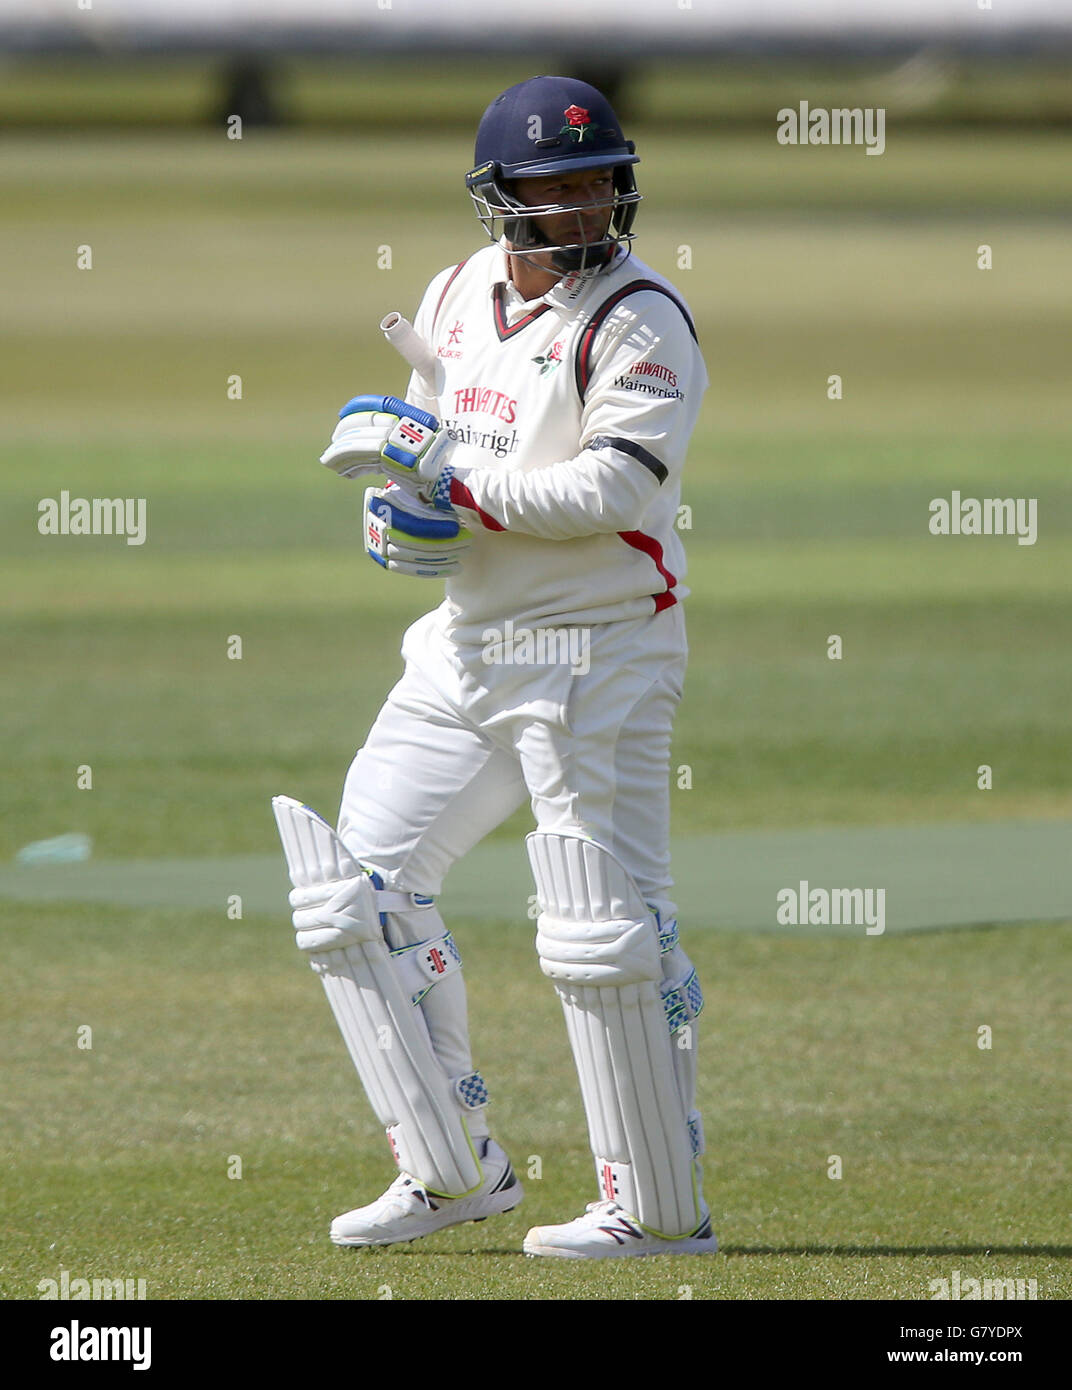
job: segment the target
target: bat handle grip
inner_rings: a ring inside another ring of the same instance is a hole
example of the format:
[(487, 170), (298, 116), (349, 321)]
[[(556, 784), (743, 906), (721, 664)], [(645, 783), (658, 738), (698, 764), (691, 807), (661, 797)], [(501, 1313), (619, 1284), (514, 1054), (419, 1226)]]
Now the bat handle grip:
[(382, 410), (387, 413), (403, 416), (433, 429), (439, 429), (439, 422), (435, 416), (396, 397), (384, 397), (382, 403)]
[(380, 322), (380, 328), (389, 342), (423, 379), (431, 394), (437, 397), (442, 387), (442, 366), (430, 347), (417, 333), (409, 322), (398, 311), (392, 311)]

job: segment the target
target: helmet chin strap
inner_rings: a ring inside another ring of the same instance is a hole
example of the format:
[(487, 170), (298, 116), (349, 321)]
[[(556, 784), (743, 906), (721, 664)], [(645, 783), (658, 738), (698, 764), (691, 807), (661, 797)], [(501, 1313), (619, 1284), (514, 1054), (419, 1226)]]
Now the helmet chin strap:
[[(548, 242), (547, 250), (541, 250), (539, 246), (528, 246), (521, 248), (509, 244), (509, 255), (523, 261), (534, 268), (550, 274), (565, 275), (591, 270), (602, 270), (613, 258), (615, 246), (609, 241), (586, 246), (571, 248), (559, 248)], [(546, 256), (548, 264), (543, 264), (534, 258)]]
[(607, 264), (613, 255), (614, 245), (610, 241), (587, 246), (568, 249), (558, 249), (551, 252), (550, 256), (551, 266), (565, 274), (578, 272), (582, 270), (601, 268)]
[(547, 255), (550, 264), (549, 268), (564, 274), (576, 273), (585, 270), (602, 268), (612, 260), (617, 243), (613, 239), (607, 238), (597, 242), (569, 247), (561, 247), (546, 237), (535, 218), (530, 218), (528, 244), (521, 246), (512, 246), (512, 253), (529, 260), (533, 255)]

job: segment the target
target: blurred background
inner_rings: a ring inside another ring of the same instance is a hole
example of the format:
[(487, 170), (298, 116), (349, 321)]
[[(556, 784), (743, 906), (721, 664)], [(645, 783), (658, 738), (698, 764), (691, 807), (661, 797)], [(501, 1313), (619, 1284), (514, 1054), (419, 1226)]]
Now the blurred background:
[[(406, 378), (375, 326), (392, 307), (411, 314), (431, 275), (481, 244), (463, 182), (480, 113), (499, 89), (541, 70), (580, 74), (611, 90), (642, 158), (638, 256), (676, 281), (697, 315), (711, 380), (686, 483), (694, 661), (675, 756), (693, 775), (677, 805), (680, 830), (1065, 815), (1070, 760), (1069, 487), (1072, 153), (1069, 13), (1045, 0), (989, 11), (968, 3), (732, 6), (674, 0), (542, 7), (537, 22), (488, 3), (186, 3), (102, 0), (88, 8), (7, 0), (0, 7), (4, 294), (3, 602), (13, 626), (7, 716), (18, 775), (8, 781), (3, 850), (66, 829), (85, 829), (106, 854), (250, 851), (272, 844), (263, 798), (296, 780), (316, 804), (334, 804), (342, 768), (393, 677), (402, 623), (434, 602), (421, 585), (371, 574), (357, 547), (357, 503), (315, 464), (338, 404), (358, 389), (398, 389)], [(147, 498), (149, 543), (38, 535), (36, 503), (60, 493)], [(961, 494), (1038, 497), (1040, 542), (930, 537), (928, 502)], [(778, 144), (776, 112), (800, 103), (886, 109), (886, 150)], [(86, 799), (70, 770), (93, 756), (113, 767)], [(992, 794), (975, 785), (982, 763), (1000, 767)], [(230, 634), (246, 635), (242, 662), (224, 659)], [(845, 660), (827, 660), (827, 635), (844, 637)]]
[[(685, 476), (691, 668), (674, 740), (673, 829), (683, 932), (708, 994), (700, 1099), (709, 1121), (709, 1181), (724, 1247), (750, 1256), (695, 1275), (696, 1297), (919, 1297), (963, 1257), (1006, 1254), (987, 1274), (1036, 1275), (1055, 1297), (1069, 1245), (1059, 1157), (1067, 1140), (1067, 990), (1072, 752), (1072, 32), (1067, 5), (1048, 0), (906, 0), (902, 3), (543, 0), (535, 17), (499, 2), (0, 0), (0, 610), (3, 616), (0, 898), (4, 898), (7, 1219), (0, 1243), (0, 1288), (24, 1298), (61, 1263), (75, 1274), (148, 1275), (152, 1297), (362, 1297), (319, 1235), (333, 1213), (380, 1188), (382, 1149), (316, 985), (289, 942), (284, 876), (268, 799), (287, 792), (334, 816), (345, 770), (397, 674), (403, 627), (439, 600), (438, 586), (383, 574), (360, 550), (360, 493), (317, 465), (341, 404), (357, 391), (400, 391), (409, 375), (376, 328), (389, 309), (412, 315), (429, 279), (483, 243), (463, 182), (480, 113), (502, 88), (541, 71), (577, 74), (609, 90), (640, 156), (636, 255), (672, 280), (692, 305), (711, 378)], [(504, 1140), (547, 1163), (516, 1223), (474, 1264), (472, 1228), (435, 1238), (458, 1262), (400, 1261), (401, 1297), (487, 1297), (495, 1278), (516, 1297), (606, 1296), (595, 1274), (526, 1273), (510, 1253), (529, 1220), (563, 1220), (587, 1188), (590, 1160), (556, 1002), (534, 966), (520, 811), (447, 882), (443, 910), (462, 941), (475, 1023)], [(775, 925), (775, 889), (798, 881), (888, 888), (886, 937)], [(1037, 500), (1038, 541), (929, 534), (931, 501), (953, 495)], [(39, 534), (40, 502), (70, 496), (146, 500), (146, 542)], [(809, 107), (885, 109), (885, 149), (779, 144), (778, 111)], [(14, 864), (19, 849), (72, 832), (93, 841), (89, 862)], [(614, 1297), (667, 1297), (652, 1270), (623, 1272)], [(844, 1153), (851, 1182), (826, 1182), (829, 1153)], [(223, 1178), (232, 1155), (245, 1156), (247, 1182)]]

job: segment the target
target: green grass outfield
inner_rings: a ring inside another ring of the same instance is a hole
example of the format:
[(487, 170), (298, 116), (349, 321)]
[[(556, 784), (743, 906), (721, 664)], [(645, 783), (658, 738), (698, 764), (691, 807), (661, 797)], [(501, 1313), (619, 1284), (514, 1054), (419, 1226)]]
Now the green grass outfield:
[[(1067, 1123), (1069, 910), (1026, 925), (896, 934), (881, 939), (705, 930), (702, 912), (682, 924), (709, 996), (701, 1040), (710, 1199), (725, 1258), (559, 1269), (518, 1255), (526, 1227), (575, 1215), (593, 1195), (582, 1114), (555, 997), (535, 966), (525, 914), (453, 921), (467, 959), (477, 1056), (494, 1091), (494, 1122), (523, 1173), (536, 1156), (543, 1169), (518, 1213), (393, 1252), (351, 1258), (324, 1239), (332, 1214), (376, 1194), (391, 1173), (317, 984), (290, 943), (285, 906), (230, 921), (178, 898), (169, 907), (4, 903), (1, 1292), (28, 1299), (45, 1277), (144, 1277), (157, 1298), (376, 1298), (387, 1283), (396, 1298), (679, 1298), (925, 1299), (930, 1277), (1037, 1277), (1040, 1298), (1066, 1298), (1072, 1233), (1058, 1183)], [(354, 136), (9, 135), (0, 154), (6, 260), (0, 546), (5, 774), (0, 789), (0, 859), (31, 841), (80, 829), (104, 862), (274, 855), (269, 796), (288, 791), (333, 815), (344, 769), (397, 672), (400, 630), (432, 601), (427, 586), (381, 574), (356, 548), (358, 492), (316, 465), (338, 405), (358, 389), (398, 389), (406, 378), (375, 326), (389, 308), (409, 313), (433, 272), (480, 244), (459, 177), (470, 155), (465, 138), (375, 135), (375, 156)], [(686, 477), (692, 665), (675, 738), (674, 832), (693, 845), (705, 836), (1072, 823), (1072, 396), (1072, 274), (1062, 217), (1072, 204), (1069, 137), (887, 134), (887, 151), (783, 149), (756, 134), (717, 137), (641, 129), (641, 256), (677, 281), (695, 309), (712, 379)], [(147, 498), (148, 542), (39, 536), (36, 503), (59, 493)], [(928, 535), (928, 502), (961, 494), (1037, 498), (1038, 543)], [(985, 884), (965, 883), (963, 922), (986, 922)], [(1067, 855), (1053, 853), (1049, 878), (1067, 882)], [(502, 842), (527, 828), (521, 813), (497, 833)], [(89, 244), (94, 269), (75, 269), (76, 247)], [(981, 243), (993, 246), (994, 270), (976, 268)], [(843, 637), (843, 660), (827, 660), (829, 635)], [(843, 376), (844, 399), (826, 398), (832, 373)]]
[[(442, 1232), (421, 1243), (385, 1252), (337, 1251), (325, 1237), (332, 1216), (378, 1193), (392, 1167), (312, 972), (293, 948), (286, 922), (258, 915), (236, 923), (204, 914), (47, 906), (7, 910), (4, 1066), (20, 1083), (5, 1094), (1, 1147), (6, 1179), (0, 1293), (30, 1299), (42, 1278), (145, 1277), (149, 1298), (376, 1298), (386, 1282), (396, 1298), (677, 1298), (684, 1283), (696, 1298), (926, 1299), (932, 1277), (1037, 1278), (1040, 1300), (1069, 1297), (1066, 1202), (1068, 923), (849, 941), (692, 932), (689, 947), (706, 982), (701, 1093), (709, 1148), (705, 1182), (724, 1256), (581, 1265), (526, 1260), (519, 1251), (527, 1226), (565, 1219), (594, 1197), (591, 1162), (559, 1005), (532, 958), (531, 933), (510, 922), (458, 924), (470, 993), (475, 1054), (493, 1092), (492, 1120), (527, 1189), (523, 1206), (503, 1217)], [(81, 1026), (92, 1027), (92, 1050), (76, 1046)], [(979, 1026), (992, 1028), (992, 1049), (978, 1048)], [(827, 1176), (832, 1155), (842, 1159), (841, 1179)]]

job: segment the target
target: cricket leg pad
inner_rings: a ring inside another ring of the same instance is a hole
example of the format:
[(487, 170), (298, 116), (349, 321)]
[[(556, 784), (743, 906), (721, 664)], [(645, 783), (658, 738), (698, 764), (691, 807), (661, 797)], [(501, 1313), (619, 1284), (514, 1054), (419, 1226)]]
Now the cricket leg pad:
[(695, 1107), (695, 1019), (703, 1005), (694, 969), (678, 945), (674, 923), (664, 927), (621, 862), (603, 846), (579, 836), (534, 831), (526, 838), (540, 906), (536, 943), (543, 972), (551, 978), (560, 997), (579, 1079), (602, 1198), (617, 1203), (647, 1230), (669, 1239), (695, 1232), (705, 1219), (698, 1172), (703, 1133)]
[(478, 1073), (451, 1077), (437, 1055), (420, 1004), (438, 979), (459, 971), (461, 962), (449, 934), (439, 933), (427, 941), (392, 952), (384, 935), (388, 913), (414, 913), (433, 906), (431, 900), (416, 894), (381, 890), (322, 817), (292, 798), (275, 797), (273, 807), (294, 889), (290, 896), (297, 941), (320, 978), (338, 1026), (377, 1117), (384, 1126), (399, 1167), (436, 1195), (459, 1196), (472, 1192), (484, 1179), (466, 1119), (486, 1103), (487, 1095)]

